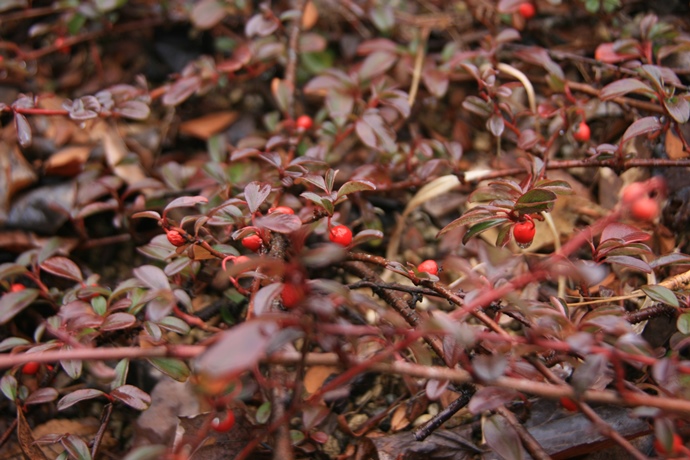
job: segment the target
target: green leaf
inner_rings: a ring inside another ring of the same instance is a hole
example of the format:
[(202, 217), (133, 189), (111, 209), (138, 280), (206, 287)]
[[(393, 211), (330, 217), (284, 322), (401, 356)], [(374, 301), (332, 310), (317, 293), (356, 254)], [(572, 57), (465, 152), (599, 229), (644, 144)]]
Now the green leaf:
[(0, 279), (4, 279), (11, 276), (15, 276), (20, 275), (28, 271), (25, 267), (19, 264), (11, 263), (0, 264)]
[(336, 200), (346, 195), (362, 191), (367, 191), (376, 190), (376, 186), (372, 183), (368, 181), (360, 180), (354, 181), (349, 181), (342, 185), (338, 191)]
[(170, 377), (181, 382), (185, 382), (191, 374), (190, 370), (184, 362), (180, 360), (172, 358), (150, 358), (148, 360), (154, 367)]
[(110, 381), (110, 388), (111, 390), (119, 387), (125, 384), (127, 378), (129, 367), (129, 359), (123, 359), (118, 362), (115, 368), (115, 377), (111, 383)]
[(690, 334), (690, 313), (683, 313), (678, 317), (677, 322), (677, 328), (679, 332), (685, 335), (686, 335)]
[(17, 397), (17, 387), (18, 383), (15, 377), (11, 375), (7, 374), (0, 379), (0, 391), (11, 401), (15, 401)]
[(552, 191), (544, 189), (536, 188), (526, 193), (519, 198), (514, 206), (514, 210), (519, 212), (522, 214), (531, 214), (545, 211), (549, 211), (553, 208), (557, 195)]
[(256, 419), (257, 423), (262, 424), (267, 423), (269, 419), (271, 412), (271, 405), (270, 401), (266, 401), (259, 407), (256, 413)]
[(535, 184), (535, 188), (537, 188), (551, 191), (559, 195), (573, 194), (573, 190), (568, 182), (563, 180), (540, 180)]
[(496, 218), (475, 225), (470, 228), (463, 237), (463, 244), (466, 244), (472, 237), (477, 235), (489, 229), (503, 224), (504, 223), (508, 222), (508, 218)]
[(663, 286), (659, 285), (646, 285), (641, 287), (642, 291), (653, 300), (678, 308), (680, 307), (679, 302), (673, 291)]
[(78, 460), (91, 460), (91, 455), (87, 445), (83, 440), (76, 436), (71, 434), (61, 439), (61, 443), (67, 452), (69, 452), (70, 456)]
[(462, 226), (471, 225), (475, 225), (482, 222), (495, 219), (497, 218), (495, 214), (490, 212), (489, 211), (478, 207), (468, 212), (464, 215), (450, 223), (440, 231), (437, 235), (437, 238), (448, 232)]

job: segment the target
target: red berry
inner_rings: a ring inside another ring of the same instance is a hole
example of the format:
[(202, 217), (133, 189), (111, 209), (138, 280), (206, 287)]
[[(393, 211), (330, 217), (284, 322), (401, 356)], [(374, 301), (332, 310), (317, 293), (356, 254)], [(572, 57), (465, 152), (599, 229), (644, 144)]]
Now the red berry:
[(338, 225), (331, 228), (329, 232), (329, 238), (331, 242), (344, 246), (348, 246), (352, 241), (353, 237), (352, 232), (347, 226), (343, 225)]
[(296, 126), (299, 130), (303, 130), (305, 131), (310, 129), (313, 125), (313, 121), (311, 117), (307, 115), (303, 115), (299, 117), (298, 117), (296, 121)]
[(178, 247), (185, 245), (187, 242), (185, 238), (178, 231), (172, 230), (167, 232), (167, 238), (170, 243), (175, 246)]
[(575, 412), (579, 410), (577, 403), (570, 398), (564, 396), (560, 398), (560, 403), (566, 410), (571, 412)]
[(225, 418), (221, 420), (220, 417), (215, 417), (211, 423), (211, 427), (214, 431), (223, 433), (228, 431), (232, 429), (235, 423), (235, 417), (234, 412), (230, 409), (228, 409), (225, 415)]
[(303, 291), (300, 286), (291, 283), (287, 283), (283, 285), (281, 293), (281, 298), (283, 305), (286, 309), (291, 309), (298, 305), (303, 297)]
[(635, 219), (643, 221), (651, 221), (655, 219), (658, 215), (659, 211), (659, 206), (657, 202), (653, 199), (648, 197), (644, 197), (634, 202), (631, 206), (631, 214)]
[(26, 374), (27, 375), (33, 375), (37, 373), (40, 367), (40, 363), (36, 362), (27, 362), (22, 368), (22, 373)]
[(268, 213), (277, 213), (290, 214), (294, 214), (294, 210), (286, 206), (277, 206), (279, 207), (271, 208)]
[(647, 196), (647, 192), (646, 188), (641, 182), (635, 182), (630, 184), (624, 188), (621, 195), (621, 199), (624, 205), (631, 206), (635, 202), (640, 199)]
[(578, 126), (576, 130), (573, 134), (574, 139), (580, 142), (585, 142), (589, 141), (591, 133), (590, 127), (588, 125), (584, 120)]
[(262, 244), (262, 240), (259, 235), (253, 234), (242, 239), (241, 244), (248, 249), (254, 252), (256, 252), (261, 248)]
[(673, 433), (673, 439), (671, 445), (671, 452), (666, 448), (658, 438), (654, 440), (654, 446), (657, 452), (662, 455), (674, 455), (681, 451), (683, 447), (683, 442), (681, 437), (677, 433)]
[(58, 36), (55, 40), (55, 45), (60, 53), (64, 54), (68, 54), (70, 51), (70, 47), (66, 45), (65, 44), (65, 38), (61, 36)]
[(435, 275), (438, 273), (438, 267), (437, 263), (433, 260), (425, 260), (416, 267), (419, 272), (423, 272)]
[(20, 283), (13, 283), (10, 287), (9, 291), (12, 292), (18, 292), (22, 291), (27, 288), (22, 284)]
[(518, 9), (518, 13), (525, 19), (529, 19), (535, 16), (536, 12), (536, 10), (533, 4), (528, 2), (519, 5)]
[(535, 226), (533, 221), (529, 220), (528, 221), (516, 223), (513, 228), (513, 235), (517, 243), (522, 244), (528, 244), (532, 242), (536, 232)]

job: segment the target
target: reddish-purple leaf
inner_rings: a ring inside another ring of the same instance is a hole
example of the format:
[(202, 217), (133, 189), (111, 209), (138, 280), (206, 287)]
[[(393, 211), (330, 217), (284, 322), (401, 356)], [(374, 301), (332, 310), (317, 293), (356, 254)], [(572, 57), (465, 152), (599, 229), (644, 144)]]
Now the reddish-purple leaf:
[(258, 319), (242, 323), (222, 333), (218, 341), (197, 359), (196, 366), (201, 373), (206, 374), (211, 378), (216, 377), (230, 378), (254, 367), (265, 354), (266, 347), (278, 331), (278, 325), (273, 321), (262, 320)]
[(672, 96), (674, 97), (667, 98), (663, 100), (664, 107), (665, 107), (671, 117), (678, 123), (683, 124), (687, 122), (690, 118), (690, 104), (687, 99), (681, 96)]
[(109, 331), (127, 328), (135, 324), (136, 322), (136, 317), (132, 314), (121, 312), (117, 312), (119, 313), (114, 313), (108, 316), (101, 325), (100, 328), (101, 331)]
[(21, 291), (5, 293), (0, 299), (0, 325), (5, 324), (27, 307), (38, 297), (39, 291), (35, 289), (25, 289)]
[(110, 394), (112, 397), (120, 401), (137, 410), (145, 410), (151, 405), (151, 399), (150, 395), (137, 387), (132, 385), (123, 385), (113, 390)]
[(497, 137), (501, 136), (505, 128), (505, 124), (504, 120), (502, 116), (497, 114), (493, 114), (486, 122), (487, 129), (491, 132), (493, 136)]
[(255, 213), (263, 203), (269, 195), (271, 191), (271, 186), (267, 184), (262, 184), (258, 182), (250, 182), (245, 188), (244, 193), (247, 204), (251, 213)]
[(180, 79), (171, 85), (163, 96), (162, 103), (169, 106), (175, 106), (183, 102), (198, 90), (201, 86), (201, 77), (194, 75), (193, 76), (185, 77)]
[(602, 233), (601, 238), (602, 243), (610, 239), (619, 239), (629, 243), (636, 242), (642, 242), (652, 238), (649, 234), (641, 231), (635, 227), (620, 223), (612, 223), (605, 228)]
[(512, 389), (487, 386), (480, 389), (473, 395), (468, 405), (468, 408), (472, 414), (478, 415), (484, 412), (493, 410), (504, 404), (508, 403), (521, 396), (518, 392)]
[(200, 29), (208, 29), (214, 26), (222, 20), (226, 16), (226, 11), (223, 3), (218, 0), (200, 0), (193, 7), (190, 15), (190, 19), (195, 26)]
[(278, 21), (271, 18), (264, 17), (264, 14), (256, 14), (247, 21), (245, 28), (245, 34), (247, 37), (258, 36), (264, 37), (273, 34), (277, 29), (279, 25)]
[(151, 289), (162, 290), (170, 290), (170, 285), (168, 279), (162, 269), (152, 265), (144, 265), (133, 270), (134, 276)]
[(164, 214), (169, 210), (174, 208), (187, 207), (191, 207), (197, 204), (202, 203), (207, 203), (208, 199), (203, 196), (182, 196), (184, 197), (179, 197), (170, 202), (164, 209)]
[(508, 364), (505, 356), (498, 353), (497, 354), (487, 355), (478, 355), (472, 362), (476, 376), (484, 382), (490, 382), (497, 379), (503, 375)]
[(433, 96), (440, 99), (446, 94), (449, 83), (449, 79), (448, 72), (433, 68), (426, 68), (422, 74), (422, 81), (429, 91)]
[(517, 11), (518, 7), (525, 1), (523, 0), (499, 0), (497, 7), (498, 12), (504, 14), (511, 14)]
[(68, 258), (60, 256), (55, 256), (46, 260), (40, 264), (41, 269), (54, 275), (74, 280), (79, 282), (83, 281), (83, 276), (78, 266)]
[(282, 233), (291, 233), (301, 228), (302, 223), (299, 217), (295, 215), (275, 212), (264, 216), (257, 217), (255, 221), (255, 226), (268, 229), (275, 232)]
[(23, 147), (28, 147), (32, 142), (32, 133), (31, 128), (28, 121), (24, 115), (19, 113), (15, 113), (14, 119), (18, 142)]
[(364, 41), (358, 45), (357, 50), (357, 54), (362, 55), (366, 55), (371, 54), (375, 52), (382, 51), (393, 53), (397, 52), (398, 46), (396, 43), (388, 39), (382, 38), (377, 38)]
[(136, 120), (143, 120), (147, 119), (150, 114), (150, 110), (149, 106), (145, 103), (141, 101), (131, 100), (132, 101), (127, 101), (119, 105), (114, 111), (124, 117)]
[(595, 59), (608, 63), (617, 63), (638, 57), (637, 54), (630, 53), (621, 51), (620, 46), (615, 43), (601, 43), (595, 51)]
[(614, 263), (645, 272), (646, 273), (651, 273), (652, 271), (651, 267), (645, 262), (639, 259), (630, 256), (622, 255), (612, 256), (606, 258), (606, 262), (610, 263)]
[(621, 143), (623, 143), (635, 137), (645, 134), (656, 132), (662, 129), (663, 126), (658, 117), (653, 116), (649, 116), (637, 120), (631, 124), (622, 136)]
[(361, 66), (358, 73), (361, 82), (370, 80), (374, 77), (384, 73), (394, 64), (397, 59), (395, 54), (385, 51), (377, 51), (367, 56)]
[(57, 409), (60, 411), (72, 406), (77, 403), (82, 401), (96, 398), (105, 395), (105, 392), (95, 389), (80, 389), (73, 391), (62, 398), (60, 400), (57, 404)]
[(328, 92), (325, 100), (326, 106), (331, 117), (336, 120), (344, 119), (352, 113), (355, 101), (353, 96), (341, 90), (333, 89)]
[(368, 146), (375, 149), (379, 148), (377, 138), (374, 131), (371, 126), (362, 119), (361, 119), (356, 122), (356, 131), (358, 136), (363, 143)]
[(40, 388), (30, 394), (28, 398), (24, 401), (26, 405), (37, 404), (41, 404), (54, 401), (59, 395), (56, 389), (51, 387), (47, 387), (43, 388)]
[(425, 390), (428, 399), (434, 401), (438, 400), (441, 396), (446, 390), (450, 381), (444, 380), (440, 381), (435, 379), (431, 379), (427, 382)]
[(254, 306), (254, 311), (257, 316), (259, 316), (270, 311), (273, 302), (280, 292), (283, 286), (283, 283), (273, 283), (259, 289), (254, 296), (253, 302)]
[(518, 148), (525, 150), (529, 150), (535, 146), (539, 140), (539, 138), (534, 130), (530, 129), (525, 129), (527, 130), (521, 131), (518, 141)]
[(487, 444), (498, 457), (507, 460), (524, 460), (525, 454), (519, 436), (515, 430), (506, 420), (502, 415), (495, 414), (485, 419), (482, 425), (485, 440)]
[(654, 93), (653, 89), (645, 83), (639, 80), (631, 78), (625, 78), (613, 82), (604, 87), (599, 94), (599, 98), (602, 100), (609, 100), (626, 94), (635, 92), (644, 94), (653, 95)]
[(132, 215), (132, 218), (150, 218), (154, 219), (159, 220), (161, 219), (161, 215), (158, 212), (154, 211), (141, 211), (143, 212), (139, 212)]

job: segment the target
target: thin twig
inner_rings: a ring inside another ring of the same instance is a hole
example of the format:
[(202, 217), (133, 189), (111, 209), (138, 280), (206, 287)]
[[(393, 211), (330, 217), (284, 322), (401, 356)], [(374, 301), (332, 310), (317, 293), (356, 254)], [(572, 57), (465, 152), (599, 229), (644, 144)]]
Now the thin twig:
[(292, 93), (288, 105), (287, 110), (289, 117), (294, 118), (295, 113), (294, 106), (294, 97), (296, 78), (296, 71), (298, 59), (299, 36), (300, 36), (303, 15), (307, 2), (306, 0), (298, 0), (296, 7), (298, 13), (294, 16), (290, 27), (288, 48), (287, 51), (287, 61), (285, 73), (285, 80)]
[(92, 458), (98, 458), (97, 456), (98, 450), (102, 442), (103, 437), (109, 424), (109, 422), (113, 409), (113, 403), (109, 403), (104, 406), (101, 418), (100, 425), (99, 429), (94, 438), (93, 445), (91, 450), (91, 454)]
[(449, 403), (447, 407), (442, 410), (435, 416), (426, 423), (414, 430), (412, 434), (417, 441), (422, 441), (425, 439), (460, 410), (466, 406), (475, 392), (475, 387), (471, 385), (467, 385), (460, 390), (460, 394), (458, 398)]
[(411, 108), (414, 105), (421, 77), (427, 41), (430, 30), (428, 26), (422, 26), (419, 31), (420, 38), (418, 44), (418, 48), (416, 53), (413, 73), (413, 77), (408, 98), (408, 103)]

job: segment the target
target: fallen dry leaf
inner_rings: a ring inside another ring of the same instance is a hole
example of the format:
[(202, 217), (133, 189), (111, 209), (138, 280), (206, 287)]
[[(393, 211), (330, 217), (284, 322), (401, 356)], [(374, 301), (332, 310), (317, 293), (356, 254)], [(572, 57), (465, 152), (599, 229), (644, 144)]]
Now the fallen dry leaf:
[(88, 158), (91, 151), (91, 147), (85, 146), (71, 146), (58, 151), (51, 155), (49, 159), (44, 164), (44, 169), (47, 174), (62, 175), (72, 176), (78, 174), (81, 170), (83, 165)]
[(225, 129), (239, 118), (238, 112), (225, 111), (213, 113), (181, 123), (179, 129), (180, 133), (205, 140)]
[(308, 1), (305, 6), (304, 12), (303, 13), (301, 25), (303, 30), (309, 30), (315, 25), (318, 20), (319, 16), (318, 11), (316, 7), (312, 1)]

